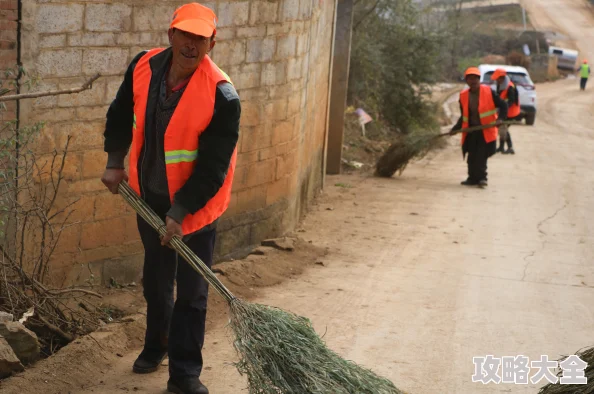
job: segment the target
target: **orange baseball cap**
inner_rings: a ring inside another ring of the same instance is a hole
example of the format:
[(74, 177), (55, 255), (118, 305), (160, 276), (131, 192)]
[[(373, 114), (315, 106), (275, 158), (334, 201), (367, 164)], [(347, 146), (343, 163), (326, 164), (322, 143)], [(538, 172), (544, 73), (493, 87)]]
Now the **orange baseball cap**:
[(217, 32), (216, 31), (217, 18), (213, 10), (198, 3), (189, 3), (181, 6), (174, 12), (170, 28), (174, 28), (193, 34), (205, 37), (210, 37)]
[(506, 70), (501, 68), (499, 68), (495, 70), (491, 77), (492, 80), (495, 80), (503, 76), (506, 76), (507, 74)]
[(475, 75), (480, 77), (481, 75), (480, 70), (476, 67), (469, 67), (465, 72), (464, 76), (466, 77), (470, 75)]

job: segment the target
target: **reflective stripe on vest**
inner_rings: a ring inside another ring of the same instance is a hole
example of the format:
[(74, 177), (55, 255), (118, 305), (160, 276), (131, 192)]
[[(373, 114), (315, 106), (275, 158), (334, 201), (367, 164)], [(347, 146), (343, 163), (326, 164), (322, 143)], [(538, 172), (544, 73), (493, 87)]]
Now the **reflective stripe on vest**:
[(521, 111), (519, 104), (515, 103), (509, 103), (508, 95), (509, 93), (509, 89), (510, 87), (514, 87), (515, 89), (515, 85), (510, 81), (507, 87), (500, 93), (500, 97), (508, 104), (508, 115), (507, 113), (508, 118), (514, 118), (520, 115)]
[(584, 63), (581, 67), (581, 78), (588, 78), (589, 76), (589, 65), (585, 64)]
[[(217, 85), (221, 81), (231, 82), (227, 75), (221, 71), (211, 59), (206, 55), (186, 86), (185, 90), (175, 109), (165, 133), (164, 140), (165, 166), (170, 199), (173, 203), (175, 194), (186, 182), (192, 174), (198, 157), (199, 136), (208, 126), (213, 116)], [(130, 151), (129, 184), (139, 195), (143, 194), (138, 168), (140, 155), (144, 141), (144, 133), (148, 98), (152, 72), (149, 60), (165, 49), (154, 49), (145, 54), (136, 65), (133, 76), (134, 114), (132, 145)], [(214, 197), (209, 200), (205, 206), (193, 214), (189, 214), (183, 219), (182, 230), (184, 235), (192, 233), (212, 223), (224, 213), (230, 202), (232, 185), (237, 156), (237, 148), (235, 148), (223, 184)]]
[[(486, 125), (495, 124), (497, 120), (497, 109), (494, 103), (491, 89), (489, 86), (480, 84), (480, 88), (478, 108), (481, 125)], [(469, 106), (470, 102), (469, 98), (470, 94), (470, 90), (467, 88), (460, 93), (460, 102), (462, 106), (462, 120), (463, 118), (462, 128), (469, 128)], [(498, 127), (491, 127), (483, 130), (483, 135), (487, 143), (497, 140)], [(462, 135), (461, 143), (464, 144), (467, 134), (465, 131)]]

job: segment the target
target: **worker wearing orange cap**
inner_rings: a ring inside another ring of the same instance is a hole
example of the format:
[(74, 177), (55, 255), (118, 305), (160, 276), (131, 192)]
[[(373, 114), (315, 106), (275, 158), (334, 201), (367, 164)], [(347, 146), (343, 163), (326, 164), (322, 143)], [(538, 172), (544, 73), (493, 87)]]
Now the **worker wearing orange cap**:
[(586, 89), (586, 85), (591, 71), (587, 60), (583, 60), (583, 64), (579, 67), (577, 71), (580, 72), (580, 90), (584, 91)]
[[(497, 84), (496, 90), (501, 99), (503, 99), (508, 105), (507, 120), (513, 121), (515, 120), (519, 121), (521, 111), (518, 91), (514, 83), (510, 80), (506, 70), (502, 68), (498, 68), (493, 73), (491, 77)], [(501, 125), (499, 128), (499, 137), (500, 145), (497, 151), (498, 151), (504, 154), (515, 154), (509, 129), (509, 125)], [(508, 147), (505, 151), (505, 146), (506, 142)]]
[[(180, 6), (174, 13), (168, 33), (170, 46), (141, 52), (131, 62), (115, 98), (108, 109), (104, 138), (104, 150), (108, 153), (107, 164), (102, 181), (113, 194), (117, 193), (119, 182), (126, 181), (166, 224), (166, 235), (162, 237), (139, 216), (137, 223), (144, 250), (143, 287), (147, 308), (144, 348), (133, 365), (135, 373), (149, 373), (157, 370), (165, 356), (169, 356), (168, 392), (188, 394), (207, 394), (208, 390), (200, 380), (203, 365), (202, 348), (204, 341), (208, 287), (207, 282), (167, 245), (173, 236), (180, 237), (207, 266), (212, 264), (217, 222), (228, 206), (236, 161), (241, 107), (239, 98), (229, 78), (207, 55), (215, 45), (217, 17), (212, 10), (196, 2)], [(125, 172), (124, 160), (129, 150), (129, 174)], [(177, 297), (174, 303), (174, 283), (177, 283)]]
[(463, 128), (484, 125), (493, 125), (481, 131), (462, 133), (462, 148), (464, 158), (468, 152), (467, 164), (468, 168), (468, 177), (461, 185), (487, 187), (487, 159), (496, 152), (496, 143), (498, 131), (497, 127), (501, 125), (502, 119), (506, 119), (508, 106), (489, 86), (480, 84), (481, 73), (477, 67), (471, 67), (465, 71), (465, 80), (469, 87), (461, 91), (459, 100), (461, 115), (457, 123), (452, 129), (452, 133)]

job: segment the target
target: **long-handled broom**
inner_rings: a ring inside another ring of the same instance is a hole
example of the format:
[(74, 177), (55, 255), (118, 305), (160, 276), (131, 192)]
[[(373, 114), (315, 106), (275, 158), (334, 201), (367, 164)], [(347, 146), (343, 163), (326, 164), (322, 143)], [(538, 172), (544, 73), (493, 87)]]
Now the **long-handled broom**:
[[(436, 146), (440, 138), (464, 132), (471, 132), (483, 130), (494, 126), (490, 125), (481, 125), (458, 130), (453, 133), (431, 134), (433, 133), (415, 133), (405, 136), (395, 143), (391, 145), (378, 161), (376, 165), (375, 175), (383, 177), (391, 177), (397, 172), (402, 173), (410, 161), (414, 159), (419, 159), (423, 157)], [(505, 121), (503, 125), (517, 124), (517, 122)]]
[[(230, 309), (230, 325), (235, 335), (234, 345), (240, 359), (235, 365), (240, 373), (247, 375), (250, 394), (402, 394), (392, 382), (355, 363), (344, 359), (326, 347), (324, 343), (314, 330), (308, 319), (274, 307), (246, 302), (235, 297), (214, 274), (189, 248), (179, 237), (173, 237), (169, 244), (228, 302)], [(165, 224), (154, 212), (131, 188), (127, 183), (123, 182), (118, 187), (119, 192), (141, 217), (163, 236), (166, 232)]]

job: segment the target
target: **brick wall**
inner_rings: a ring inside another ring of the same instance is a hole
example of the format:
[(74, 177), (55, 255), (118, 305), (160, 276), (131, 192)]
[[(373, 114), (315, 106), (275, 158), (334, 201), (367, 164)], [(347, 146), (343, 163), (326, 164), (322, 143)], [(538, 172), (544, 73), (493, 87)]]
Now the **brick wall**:
[[(17, 36), (18, 4), (17, 0), (0, 0), (0, 70), (14, 69), (17, 64)], [(2, 114), (2, 120), (11, 120), (16, 118), (16, 106), (15, 102), (5, 102), (6, 110)], [(3, 86), (9, 87), (7, 83), (5, 82)], [(3, 82), (6, 81), (2, 74)]]
[[(238, 160), (231, 204), (220, 225), (216, 253), (218, 257), (237, 254), (267, 237), (274, 236), (292, 228), (321, 184), (323, 149), (325, 134), (334, 2), (321, 0), (250, 0), (246, 1), (222, 1), (202, 3), (214, 9), (218, 16), (217, 44), (212, 54), (214, 60), (234, 81), (242, 101), (242, 114)], [(66, 182), (60, 201), (62, 206), (75, 201), (75, 212), (69, 220), (74, 224), (64, 234), (55, 256), (54, 273), (61, 281), (76, 282), (84, 280), (92, 273), (97, 277), (121, 276), (124, 267), (131, 276), (138, 275), (142, 256), (134, 214), (119, 197), (110, 195), (99, 180), (107, 158), (102, 149), (105, 113), (121, 82), (123, 73), (130, 60), (141, 50), (169, 44), (166, 33), (173, 10), (184, 2), (177, 1), (143, 1), (125, 0), (106, 2), (37, 0), (23, 2), (22, 56), (25, 66), (37, 70), (43, 79), (40, 89), (75, 87), (97, 71), (103, 74), (91, 90), (77, 95), (41, 98), (22, 103), (22, 119), (28, 121), (44, 120), (49, 121), (39, 140), (40, 149), (47, 154), (53, 149), (63, 148), (67, 135), (73, 136), (70, 154), (65, 168)]]

